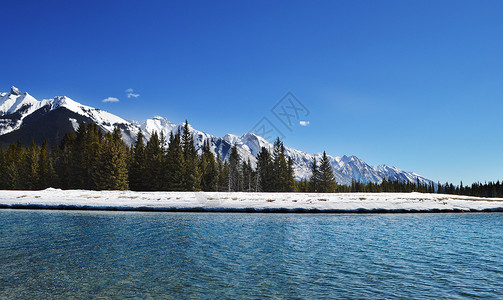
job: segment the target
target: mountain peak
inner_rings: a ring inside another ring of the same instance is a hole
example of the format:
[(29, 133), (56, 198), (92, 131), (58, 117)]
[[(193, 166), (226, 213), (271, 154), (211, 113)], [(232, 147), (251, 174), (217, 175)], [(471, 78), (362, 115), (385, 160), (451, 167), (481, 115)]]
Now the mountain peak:
[(12, 86), (10, 90), (10, 94), (13, 95), (19, 95), (17, 96), (21, 95), (21, 93), (19, 89), (14, 86)]
[[(83, 105), (65, 96), (59, 96), (49, 99), (38, 101), (27, 93), (22, 94), (17, 88), (12, 87), (10, 93), (0, 93), (0, 139), (11, 142), (21, 138), (28, 142), (34, 138), (28, 134), (36, 130), (38, 139), (52, 139), (56, 144), (61, 137), (61, 133), (67, 131), (71, 128), (76, 129), (80, 122), (94, 122), (104, 131), (111, 132), (118, 124), (122, 132), (124, 141), (130, 145), (134, 143), (139, 130), (143, 132), (146, 139), (150, 138), (152, 132), (163, 133), (166, 138), (172, 131), (183, 130), (185, 122), (176, 125), (165, 118), (160, 116), (155, 116), (142, 122), (130, 122), (110, 113), (89, 106)], [(431, 181), (412, 172), (406, 172), (394, 167), (381, 166), (373, 167), (368, 165), (362, 160), (355, 156), (349, 156), (335, 157), (327, 155), (338, 183), (350, 185), (353, 180), (378, 183), (384, 179), (415, 183), (419, 181), (430, 185)], [(232, 134), (227, 134), (223, 138), (217, 137), (195, 129), (189, 124), (189, 130), (193, 137), (196, 147), (200, 155), (205, 142), (209, 140), (211, 152), (223, 159), (228, 159), (231, 149), (235, 144), (242, 161), (249, 161), (253, 167), (256, 162), (256, 157), (263, 147), (272, 152), (273, 145), (262, 137), (251, 132), (239, 136)], [(321, 159), (322, 153), (311, 154), (285, 146), (285, 153), (293, 160), (296, 179), (310, 178), (313, 158)], [(42, 108), (39, 112), (25, 122), (25, 117)], [(40, 133), (40, 127), (53, 128)], [(55, 128), (56, 124), (62, 128)], [(66, 109), (57, 109), (61, 107)]]

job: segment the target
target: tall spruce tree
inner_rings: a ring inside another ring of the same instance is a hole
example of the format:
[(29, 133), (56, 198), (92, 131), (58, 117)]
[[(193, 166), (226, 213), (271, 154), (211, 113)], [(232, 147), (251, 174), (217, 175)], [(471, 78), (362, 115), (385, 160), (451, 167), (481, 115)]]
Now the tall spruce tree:
[(310, 178), (309, 185), (309, 191), (312, 192), (317, 192), (319, 191), (320, 177), (320, 171), (317, 162), (316, 157), (314, 157), (313, 160), (311, 167), (311, 172), (312, 174)]
[(184, 186), (185, 190), (190, 191), (195, 191), (200, 190), (201, 176), (201, 172), (199, 166), (199, 157), (195, 148), (194, 141), (187, 121), (186, 121), (183, 129), (181, 141), (182, 149), (184, 160), (184, 169), (185, 173), (183, 177), (184, 179)]
[(236, 144), (235, 146), (234, 144), (230, 151), (228, 166), (229, 164), (229, 176), (228, 180), (229, 180), (228, 184), (229, 190), (234, 192), (241, 191), (241, 177), (240, 158)]
[(217, 187), (217, 191), (225, 191), (226, 189), (227, 183), (228, 169), (226, 174), (224, 174), (224, 163), (219, 153), (217, 153), (216, 164), (216, 165), (218, 172)]
[(257, 156), (257, 175), (256, 173), (258, 185), (257, 190), (265, 192), (269, 192), (273, 191), (274, 180), (273, 165), (270, 153), (265, 147), (262, 147), (260, 151)]
[(69, 133), (65, 134), (60, 144), (56, 149), (54, 156), (54, 167), (58, 176), (60, 185), (63, 189), (67, 189), (72, 187), (73, 179), (73, 164), (72, 159), (74, 156), (73, 152), (75, 141), (75, 136), (72, 130)]
[(242, 171), (242, 185), (241, 190), (247, 192), (252, 192), (256, 190), (255, 183), (255, 176), (256, 178), (255, 172), (252, 167), (250, 159), (246, 160), (248, 161), (243, 161), (241, 169)]
[(220, 173), (219, 182), (220, 182), (219, 186), (219, 190), (222, 191), (227, 192), (231, 192), (230, 178), (230, 169), (229, 164), (227, 160), (225, 160), (222, 165), (222, 168)]
[(130, 187), (128, 185), (127, 158), (127, 154), (125, 146), (121, 140), (114, 139), (113, 135), (111, 133), (107, 133), (100, 148), (98, 163), (93, 178), (95, 182), (96, 189), (101, 190), (126, 190)]
[(136, 141), (132, 149), (132, 161), (130, 165), (129, 172), (129, 185), (132, 190), (137, 190), (142, 191), (147, 189), (146, 178), (146, 151), (144, 141), (144, 137), (142, 131), (140, 130), (137, 136)]
[(157, 132), (154, 131), (151, 136), (151, 137), (147, 143), (145, 151), (146, 155), (145, 172), (145, 190), (156, 191), (162, 190), (164, 184), (163, 173), (163, 151), (159, 137)]
[(180, 191), (184, 190), (185, 186), (184, 184), (185, 166), (183, 153), (181, 145), (181, 139), (180, 132), (179, 129), (174, 135), (170, 133), (169, 143), (167, 153), (166, 164), (165, 168), (166, 176), (166, 189), (173, 191)]
[(318, 192), (325, 193), (332, 193), (336, 191), (336, 181), (334, 176), (333, 169), (329, 162), (328, 158), (324, 150), (323, 154), (319, 169), (319, 181)]
[(31, 144), (24, 152), (20, 173), (22, 179), (19, 183), (19, 188), (24, 189), (32, 190), (38, 187), (39, 177), (38, 171), (39, 169), (39, 154), (40, 150), (33, 140)]
[(287, 160), (286, 179), (286, 185), (285, 192), (293, 192), (297, 190), (295, 178), (295, 173), (293, 159), (292, 161), (291, 157), (288, 157)]
[(58, 180), (57, 175), (53, 166), (53, 162), (51, 157), (49, 154), (47, 141), (44, 141), (40, 150), (39, 156), (39, 160), (38, 173), (39, 177), (38, 188), (43, 189), (50, 187), (58, 187)]
[(203, 145), (202, 154), (200, 162), (200, 167), (202, 175), (201, 184), (201, 189), (205, 191), (216, 191), (218, 186), (218, 175), (217, 162), (215, 161), (215, 157), (211, 151), (210, 146), (209, 140), (206, 140)]

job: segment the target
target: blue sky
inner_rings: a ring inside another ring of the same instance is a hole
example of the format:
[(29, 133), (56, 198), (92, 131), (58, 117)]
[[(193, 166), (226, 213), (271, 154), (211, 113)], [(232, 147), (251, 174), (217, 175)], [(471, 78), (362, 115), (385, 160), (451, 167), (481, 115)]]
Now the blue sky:
[[(159, 114), (174, 122), (188, 120), (194, 127), (218, 136), (228, 133), (244, 134), (265, 116), (285, 135), (284, 144), (309, 152), (325, 151), (334, 155), (356, 155), (370, 164), (388, 164), (419, 173), (436, 181), (467, 182), (503, 179), (503, 125), (503, 32), (503, 1), (175, 1), (5, 1), (1, 3), (0, 31), (2, 35), (0, 77), (0, 90), (5, 91), (14, 85), (40, 99), (66, 95), (84, 104), (101, 108), (128, 119), (141, 120)], [(290, 90), (309, 111), (309, 115), (295, 121), (310, 121), (306, 127), (296, 123), (288, 129), (272, 114), (271, 109)], [(118, 98), (119, 102), (101, 102), (108, 97)], [(128, 93), (140, 95), (128, 98)]]

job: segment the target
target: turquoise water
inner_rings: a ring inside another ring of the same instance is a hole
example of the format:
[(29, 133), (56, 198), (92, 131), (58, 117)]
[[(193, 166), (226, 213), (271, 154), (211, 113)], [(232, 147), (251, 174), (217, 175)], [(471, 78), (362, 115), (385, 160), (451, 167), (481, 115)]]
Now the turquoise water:
[(383, 214), (379, 215), (333, 214), (244, 214), (113, 212), (0, 210), (0, 298), (121, 298), (125, 297), (156, 298), (304, 298), (503, 298), (503, 213), (468, 214)]

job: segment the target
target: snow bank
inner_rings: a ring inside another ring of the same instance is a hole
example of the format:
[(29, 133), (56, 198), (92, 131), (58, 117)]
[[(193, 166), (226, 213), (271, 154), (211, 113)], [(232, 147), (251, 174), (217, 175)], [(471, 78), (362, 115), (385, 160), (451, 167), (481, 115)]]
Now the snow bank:
[(232, 193), (210, 192), (149, 192), (113, 191), (62, 190), (49, 188), (41, 191), (0, 191), (0, 208), (74, 209), (105, 210), (171, 211), (218, 211), (251, 212), (464, 212), (487, 211), (503, 211), (503, 198), (483, 198), (437, 194), (407, 193), (337, 193), (333, 194), (311, 193)]

